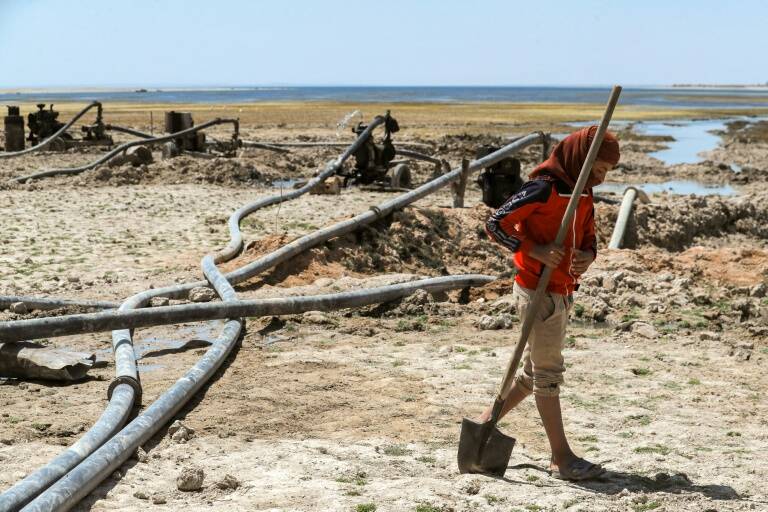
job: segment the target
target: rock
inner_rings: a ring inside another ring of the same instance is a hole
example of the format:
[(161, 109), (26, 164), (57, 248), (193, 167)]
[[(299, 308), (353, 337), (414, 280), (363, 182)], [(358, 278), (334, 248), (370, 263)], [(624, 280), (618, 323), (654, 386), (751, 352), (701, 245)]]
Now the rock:
[(150, 498), (148, 496), (145, 492), (141, 491), (137, 491), (132, 495), (135, 497), (142, 500), (146, 500)]
[(203, 302), (208, 302), (212, 300), (216, 297), (215, 291), (210, 288), (204, 287), (194, 287), (189, 293), (189, 301), (198, 303)]
[(605, 276), (603, 279), (603, 288), (607, 291), (612, 291), (616, 290), (619, 284), (624, 278), (626, 275), (626, 273), (622, 271), (618, 271), (611, 275)]
[(654, 339), (660, 337), (658, 332), (651, 324), (644, 322), (635, 322), (631, 329), (632, 333), (648, 339)]
[(321, 287), (323, 288), (332, 285), (334, 282), (334, 280), (330, 278), (319, 278), (314, 282), (314, 286)]
[(750, 288), (749, 292), (749, 296), (759, 298), (765, 297), (768, 292), (768, 286), (764, 283), (760, 283)]
[(152, 503), (156, 505), (159, 505), (167, 503), (167, 501), (165, 497), (161, 494), (156, 494), (152, 496)]
[(518, 313), (517, 312), (516, 300), (513, 295), (505, 295), (496, 300), (492, 303), (490, 307), (493, 312), (497, 314), (505, 313), (512, 314)]
[(708, 293), (702, 290), (698, 290), (693, 293), (693, 303), (697, 305), (702, 306), (711, 304), (711, 299)]
[(205, 475), (202, 468), (195, 466), (187, 466), (181, 470), (180, 474), (176, 477), (176, 485), (178, 490), (187, 492), (194, 491), (198, 491), (202, 488)]
[(465, 488), (465, 492), (469, 495), (475, 495), (479, 494), (480, 490), (480, 486), (481, 484), (479, 480), (474, 479), (469, 482)]
[(170, 302), (170, 300), (166, 297), (155, 297), (151, 298), (150, 303), (151, 307), (159, 307), (168, 306)]
[(716, 341), (720, 340), (720, 334), (718, 333), (713, 332), (709, 331), (704, 331), (699, 334), (699, 336), (700, 340), (705, 341)]
[(751, 350), (740, 348), (733, 348), (729, 353), (729, 355), (735, 358), (739, 361), (746, 361), (750, 360), (752, 354)]
[(331, 317), (327, 313), (319, 311), (306, 311), (302, 316), (303, 321), (316, 324), (324, 325), (333, 324), (335, 323)]
[(183, 425), (181, 425), (170, 437), (172, 441), (177, 442), (175, 443), (183, 444), (190, 440), (194, 435), (194, 429), (189, 428)]
[(507, 313), (504, 313), (492, 316), (488, 315), (482, 316), (476, 323), (477, 328), (484, 330), (488, 330), (509, 329), (515, 322), (515, 317)]
[(600, 297), (580, 296), (577, 303), (572, 307), (572, 315), (582, 320), (597, 322), (603, 322), (606, 318), (610, 310), (610, 308), (606, 300)]
[(141, 447), (138, 447), (134, 455), (135, 459), (140, 463), (144, 463), (148, 462), (148, 455), (146, 451)]
[(215, 484), (219, 489), (226, 490), (233, 490), (237, 489), (240, 485), (239, 480), (230, 474), (226, 474), (223, 479), (219, 481)]
[(9, 309), (12, 313), (19, 314), (26, 314), (30, 311), (24, 302), (15, 302), (17, 303), (12, 303), (9, 308)]

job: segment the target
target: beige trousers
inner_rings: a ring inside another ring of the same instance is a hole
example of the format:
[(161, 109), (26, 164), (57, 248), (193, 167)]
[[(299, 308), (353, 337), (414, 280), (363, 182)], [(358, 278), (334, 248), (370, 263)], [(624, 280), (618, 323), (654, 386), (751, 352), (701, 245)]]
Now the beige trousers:
[[(572, 297), (548, 292), (543, 295), (523, 357), (523, 370), (515, 379), (522, 387), (538, 396), (558, 396), (560, 386), (564, 381), (563, 375), (565, 368), (562, 354), (569, 311), (572, 303)], [(524, 288), (515, 282), (513, 292), (521, 321), (525, 317), (526, 311), (534, 294), (534, 290)]]

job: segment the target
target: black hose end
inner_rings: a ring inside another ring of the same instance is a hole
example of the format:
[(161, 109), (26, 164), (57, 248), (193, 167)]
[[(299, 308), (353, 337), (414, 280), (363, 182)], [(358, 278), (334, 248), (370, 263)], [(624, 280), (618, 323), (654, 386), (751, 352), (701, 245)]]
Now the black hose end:
[(142, 395), (142, 389), (138, 380), (130, 376), (123, 375), (125, 376), (119, 376), (112, 380), (108, 388), (108, 398), (110, 401), (115, 388), (119, 385), (126, 384), (132, 387), (134, 391), (134, 407), (137, 407), (141, 405)]

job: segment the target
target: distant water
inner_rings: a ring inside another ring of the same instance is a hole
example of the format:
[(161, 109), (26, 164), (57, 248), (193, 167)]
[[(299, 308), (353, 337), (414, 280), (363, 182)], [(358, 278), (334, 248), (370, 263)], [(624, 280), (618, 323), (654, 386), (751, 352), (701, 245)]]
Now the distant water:
[(669, 142), (665, 142), (668, 148), (648, 154), (670, 165), (686, 163), (696, 163), (701, 161), (701, 153), (715, 149), (721, 141), (721, 137), (716, 132), (725, 130), (728, 120), (697, 120), (695, 121), (665, 122), (645, 122), (636, 124), (635, 129), (640, 133), (650, 135), (671, 135), (676, 140)]
[[(0, 94), (0, 103), (69, 102), (83, 102), (93, 100), (105, 102), (184, 103), (218, 104), (297, 101), (371, 103), (375, 102), (394, 103), (414, 102), (425, 103), (507, 102), (580, 103), (605, 103), (609, 93), (609, 87), (478, 87), (240, 87), (234, 88), (157, 90), (152, 88), (146, 92), (119, 90), (114, 91), (7, 93)], [(622, 91), (621, 105), (651, 106), (667, 108), (743, 108), (768, 107), (768, 90), (653, 88), (627, 88)]]

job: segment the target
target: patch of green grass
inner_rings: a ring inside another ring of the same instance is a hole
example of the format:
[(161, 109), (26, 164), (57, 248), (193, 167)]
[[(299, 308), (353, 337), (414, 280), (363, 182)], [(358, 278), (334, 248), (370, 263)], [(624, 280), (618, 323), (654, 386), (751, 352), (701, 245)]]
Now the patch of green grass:
[(565, 345), (567, 348), (571, 348), (575, 347), (576, 343), (576, 339), (574, 336), (570, 335), (568, 336), (567, 336), (565, 341)]
[(361, 496), (362, 493), (360, 491), (353, 489), (351, 490), (349, 490), (344, 493), (345, 496)]
[(645, 426), (650, 424), (651, 420), (650, 416), (644, 414), (641, 414), (637, 415), (631, 415), (627, 417), (627, 419), (633, 421), (637, 421), (640, 425)]
[(632, 432), (619, 432), (617, 435), (621, 438), (627, 439), (630, 438), (634, 437), (634, 433)]
[(661, 503), (657, 501), (651, 501), (651, 502), (635, 504), (633, 506), (633, 512), (644, 512), (657, 509), (661, 506)]
[(473, 367), (469, 364), (467, 363), (463, 363), (454, 366), (453, 369), (462, 370), (467, 370), (472, 368)]
[(730, 431), (725, 434), (729, 437), (740, 437), (742, 434), (740, 432), (734, 431)]
[(700, 385), (701, 383), (701, 381), (697, 378), (690, 378), (688, 382), (689, 385)]
[(436, 463), (436, 458), (431, 456), (421, 456), (414, 459), (417, 461), (427, 464), (432, 464)]
[(382, 448), (382, 452), (386, 455), (393, 456), (403, 456), (410, 455), (411, 451), (404, 446), (398, 445), (387, 445)]
[(484, 496), (488, 504), (491, 505), (502, 503), (507, 500), (505, 498), (494, 495), (489, 494)]
[(467, 351), (467, 348), (457, 345), (456, 344), (453, 348), (453, 352), (458, 353), (462, 353)]
[(440, 508), (434, 506), (429, 504), (421, 503), (423, 504), (418, 504), (415, 509), (415, 512), (442, 512)]
[(392, 366), (395, 367), (397, 367), (405, 365), (405, 362), (401, 360), (396, 360), (392, 362)]
[(585, 442), (597, 442), (598, 440), (596, 436), (592, 435), (588, 435), (586, 436), (582, 436), (577, 438), (578, 441)]
[(646, 368), (632, 368), (631, 371), (634, 375), (639, 376), (646, 376), (651, 374), (652, 372), (650, 369)]
[(35, 422), (31, 424), (31, 427), (38, 431), (43, 432), (47, 430), (52, 424), (50, 423)]
[(542, 510), (544, 509), (540, 506), (535, 504), (528, 504), (530, 505), (525, 505), (525, 509), (531, 512), (537, 512)]
[(14, 425), (12, 424), (16, 424), (22, 421), (22, 418), (13, 416), (9, 416), (4, 420), (8, 423)]
[(634, 448), (634, 452), (642, 454), (649, 453), (653, 454), (668, 455), (672, 450), (666, 446), (657, 443), (649, 446), (639, 447)]
[(527, 474), (526, 479), (528, 482), (534, 482), (539, 480), (540, 479), (538, 476), (534, 475), (528, 475)]
[(427, 329), (425, 317), (418, 317), (414, 319), (399, 319), (397, 325), (393, 328), (396, 332), (419, 331), (424, 331)]
[(581, 501), (579, 498), (573, 498), (563, 502), (562, 507), (563, 509), (567, 509), (577, 504)]
[(374, 512), (377, 510), (377, 506), (373, 503), (368, 503), (364, 504), (358, 504), (355, 509), (355, 512)]
[(585, 310), (584, 306), (578, 303), (573, 304), (573, 310), (576, 317), (578, 318), (582, 318), (585, 312)]

